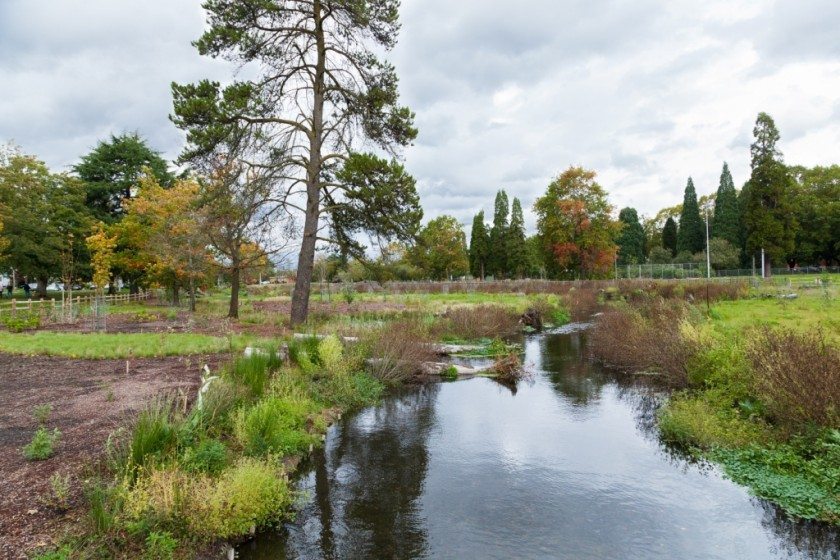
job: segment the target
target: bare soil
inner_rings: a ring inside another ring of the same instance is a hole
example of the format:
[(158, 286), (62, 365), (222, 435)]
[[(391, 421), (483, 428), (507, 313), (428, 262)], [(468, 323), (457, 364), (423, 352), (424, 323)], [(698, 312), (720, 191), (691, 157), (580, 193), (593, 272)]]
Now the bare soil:
[[(224, 355), (198, 356), (131, 360), (128, 364), (125, 360), (85, 360), (45, 357), (28, 357), (0, 354), (0, 560), (27, 559), (27, 551), (52, 544), (53, 540), (72, 530), (85, 515), (83, 500), (83, 479), (102, 456), (108, 435), (119, 426), (126, 425), (143, 404), (158, 393), (179, 391), (189, 400), (193, 397), (200, 381), (201, 370), (206, 363), (214, 372), (228, 357)], [(62, 436), (53, 456), (46, 461), (30, 462), (23, 457), (22, 449), (31, 439), (38, 426), (32, 412), (37, 405), (52, 404), (52, 413), (47, 423), (48, 429), (59, 428)], [(44, 502), (51, 495), (50, 478), (55, 472), (71, 476), (69, 510), (62, 512)]]

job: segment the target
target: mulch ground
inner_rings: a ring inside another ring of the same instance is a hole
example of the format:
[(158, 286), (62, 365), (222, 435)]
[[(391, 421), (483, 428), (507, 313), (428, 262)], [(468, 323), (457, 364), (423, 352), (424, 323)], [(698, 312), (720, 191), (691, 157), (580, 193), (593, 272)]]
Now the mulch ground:
[[(227, 358), (223, 355), (145, 359), (131, 360), (126, 374), (126, 360), (81, 360), (61, 358), (0, 355), (0, 558), (7, 560), (27, 558), (27, 550), (47, 545), (75, 525), (85, 514), (82, 497), (83, 478), (102, 456), (108, 435), (117, 427), (126, 425), (137, 411), (151, 398), (159, 393), (180, 391), (190, 399), (198, 387), (202, 368), (207, 363), (214, 372)], [(52, 413), (47, 423), (49, 429), (58, 428), (62, 434), (54, 455), (46, 461), (30, 462), (23, 457), (22, 449), (31, 439), (38, 425), (32, 414), (35, 407), (47, 403), (52, 404)], [(70, 509), (62, 513), (43, 502), (50, 493), (50, 477), (55, 473), (70, 474)]]

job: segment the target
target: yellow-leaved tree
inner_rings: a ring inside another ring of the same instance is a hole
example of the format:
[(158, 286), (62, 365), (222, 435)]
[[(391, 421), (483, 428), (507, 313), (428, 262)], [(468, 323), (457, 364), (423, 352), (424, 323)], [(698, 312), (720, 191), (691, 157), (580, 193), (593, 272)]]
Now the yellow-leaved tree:
[(109, 284), (111, 279), (111, 269), (113, 265), (114, 250), (116, 246), (116, 238), (108, 233), (105, 228), (104, 224), (100, 222), (95, 233), (85, 239), (91, 255), (91, 265), (93, 272), (93, 282), (96, 287), (97, 295), (102, 295)]
[(205, 221), (199, 198), (200, 185), (191, 179), (178, 180), (169, 188), (164, 188), (152, 173), (147, 173), (141, 178), (137, 194), (133, 199), (124, 201), (127, 214), (120, 227), (131, 235), (138, 248), (137, 260), (144, 263), (151, 276), (171, 290), (174, 304), (179, 304), (179, 291), (184, 286), (188, 287), (190, 298), (190, 309), (195, 310), (196, 289), (207, 277), (212, 258), (208, 248), (209, 242), (205, 229)]

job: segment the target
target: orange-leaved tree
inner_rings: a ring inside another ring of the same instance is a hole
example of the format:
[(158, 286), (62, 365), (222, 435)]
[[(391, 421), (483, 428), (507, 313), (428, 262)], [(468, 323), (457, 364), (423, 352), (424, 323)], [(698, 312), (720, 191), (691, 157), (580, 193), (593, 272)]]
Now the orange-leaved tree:
[(212, 257), (208, 249), (209, 241), (205, 229), (204, 219), (199, 199), (200, 186), (196, 181), (189, 179), (178, 180), (169, 188), (164, 188), (152, 174), (147, 173), (141, 178), (137, 196), (124, 202), (127, 212), (123, 228), (134, 235), (139, 243), (139, 258), (147, 263), (147, 269), (153, 278), (170, 288), (173, 294), (173, 303), (178, 304), (180, 287), (187, 286), (189, 290), (191, 311), (195, 309), (196, 288), (207, 276)]
[(606, 191), (595, 181), (596, 173), (581, 167), (570, 167), (550, 184), (545, 195), (537, 200), (534, 207), (537, 217), (537, 227), (549, 275), (558, 278), (599, 278), (609, 276), (618, 251), (615, 241), (621, 225), (612, 217), (613, 208), (608, 201)]

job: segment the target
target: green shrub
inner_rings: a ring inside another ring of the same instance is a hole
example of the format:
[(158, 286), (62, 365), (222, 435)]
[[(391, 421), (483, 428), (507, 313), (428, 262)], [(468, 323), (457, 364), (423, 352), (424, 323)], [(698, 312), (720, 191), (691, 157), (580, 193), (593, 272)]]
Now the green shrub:
[(57, 472), (50, 477), (50, 493), (42, 500), (46, 505), (60, 511), (66, 511), (69, 507), (71, 489), (70, 488), (71, 478), (69, 474), (61, 474)]
[(62, 433), (57, 429), (50, 431), (41, 425), (35, 433), (31, 442), (23, 448), (23, 453), (26, 458), (31, 461), (39, 461), (48, 459), (53, 455), (55, 446), (58, 442)]
[(317, 352), (320, 363), (326, 371), (333, 374), (342, 372), (343, 345), (336, 335), (330, 335), (320, 340)]
[(28, 330), (34, 330), (39, 328), (41, 324), (41, 320), (39, 315), (35, 313), (23, 312), (19, 312), (13, 316), (4, 316), (2, 319), (4, 325), (10, 333), (19, 333)]
[(457, 369), (454, 365), (450, 365), (441, 371), (440, 375), (443, 380), (458, 380), (458, 373)]
[(72, 558), (73, 550), (70, 545), (64, 545), (59, 548), (54, 550), (41, 552), (36, 554), (32, 557), (32, 560), (69, 560)]
[(146, 548), (144, 558), (148, 560), (173, 560), (175, 552), (178, 546), (178, 541), (168, 532), (151, 532), (146, 539)]
[(214, 439), (208, 439), (200, 442), (197, 446), (188, 448), (185, 452), (182, 464), (187, 471), (196, 472), (201, 472), (213, 475), (217, 475), (226, 467), (228, 460), (228, 451), (226, 446), (221, 441)]
[(42, 404), (38, 405), (34, 408), (33, 415), (37, 422), (41, 425), (45, 425), (49, 419), (51, 415), (52, 411), (52, 404)]
[(272, 525), (283, 518), (292, 504), (292, 496), (285, 476), (273, 465), (271, 460), (242, 459), (234, 467), (227, 469), (215, 483), (204, 482), (198, 485), (194, 493), (188, 517), (189, 527), (194, 534), (211, 538), (230, 538), (248, 534), (252, 527), (259, 529)]
[(240, 410), (236, 420), (235, 431), (237, 439), (248, 455), (259, 456), (270, 454), (293, 454), (306, 452), (310, 445), (318, 441), (317, 437), (306, 432), (307, 418), (316, 408), (313, 402), (304, 399), (294, 400), (286, 398), (268, 397), (247, 410)]
[(677, 398), (672, 399), (659, 413), (659, 425), (662, 436), (665, 441), (686, 447), (696, 447), (702, 449), (710, 449), (714, 447), (736, 447), (767, 440), (766, 429), (763, 424), (740, 419), (735, 410), (718, 410), (704, 400), (697, 398)]

